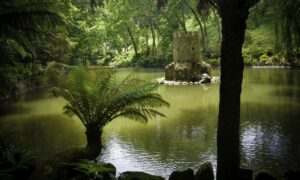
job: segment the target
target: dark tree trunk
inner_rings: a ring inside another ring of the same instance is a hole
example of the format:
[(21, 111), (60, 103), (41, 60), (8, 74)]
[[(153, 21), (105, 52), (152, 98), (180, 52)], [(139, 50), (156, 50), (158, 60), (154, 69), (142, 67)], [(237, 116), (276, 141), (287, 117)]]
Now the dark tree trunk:
[(101, 152), (102, 148), (102, 143), (101, 139), (102, 133), (102, 129), (101, 129), (97, 126), (95, 126), (91, 125), (86, 128), (87, 145), (86, 148), (90, 158), (92, 159), (96, 158)]
[(151, 32), (152, 36), (152, 55), (154, 56), (156, 53), (156, 36), (154, 26), (152, 19), (150, 19)]
[(240, 120), (240, 96), (242, 89), (242, 84), (244, 64), (242, 54), (242, 48), (246, 27), (246, 20), (248, 16), (248, 11), (250, 7), (249, 3), (247, 1), (233, 0), (221, 0), (219, 3), (219, 9), (222, 20), (222, 35), (221, 56), (221, 80), (220, 91), (219, 114), (217, 137), (217, 180), (233, 180), (239, 178), (240, 154), (239, 144), (240, 144), (239, 136)]
[(187, 28), (186, 27), (184, 15), (183, 16), (183, 20), (181, 20), (179, 16), (176, 14), (176, 16), (178, 20), (178, 21), (182, 27), (185, 33), (187, 34)]
[(275, 35), (275, 43), (274, 48), (277, 53), (280, 49), (280, 44), (279, 33), (278, 22), (277, 21), (273, 21), (276, 23), (274, 23)]
[(221, 30), (218, 18), (218, 16), (215, 11), (214, 9), (212, 10), (214, 17), (214, 18), (216, 22), (218, 34), (218, 45), (221, 41)]
[(187, 1), (188, 0), (186, 0), (184, 1), (187, 6), (191, 11), (195, 18), (200, 28), (201, 35), (201, 39), (202, 49), (203, 47), (202, 51), (205, 52), (206, 50), (206, 39), (204, 29), (200, 19), (198, 15), (197, 14), (196, 10), (192, 7), (191, 7)]
[(149, 41), (148, 43), (149, 37), (147, 32), (145, 33), (146, 45), (146, 54), (149, 55), (150, 50), (149, 45)]
[(128, 25), (126, 25), (127, 30), (130, 36), (131, 40), (132, 41), (135, 53), (136, 57), (138, 54), (137, 46), (132, 33)]

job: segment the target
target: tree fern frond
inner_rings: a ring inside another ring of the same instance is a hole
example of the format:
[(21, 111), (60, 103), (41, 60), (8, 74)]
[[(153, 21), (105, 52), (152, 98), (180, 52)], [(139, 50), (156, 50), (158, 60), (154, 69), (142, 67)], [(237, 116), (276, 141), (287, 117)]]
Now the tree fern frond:
[(82, 122), (86, 127), (87, 123), (85, 120), (85, 119), (81, 113), (82, 112), (80, 112), (75, 108), (73, 107), (69, 104), (68, 104), (63, 107), (64, 113), (65, 114), (71, 117), (74, 115), (76, 115)]
[(54, 92), (56, 95), (64, 97), (70, 104), (66, 106), (66, 110), (70, 111), (79, 117), (86, 127), (92, 125), (101, 128), (114, 119), (118, 117), (123, 117), (146, 123), (150, 117), (151, 118), (158, 116), (164, 117), (164, 114), (152, 108), (156, 108), (165, 106), (169, 106), (169, 103), (162, 99), (160, 95), (154, 92), (159, 86), (156, 84), (134, 79), (133, 76), (129, 76), (120, 82), (116, 81), (114, 72), (97, 72), (94, 74), (86, 69), (80, 68), (72, 71), (68, 79), (68, 83), (58, 88)]
[(111, 121), (111, 120), (115, 119), (119, 117), (122, 117), (134, 120), (136, 121), (145, 123), (148, 122), (148, 117), (143, 113), (139, 110), (137, 109), (129, 109), (123, 112), (121, 112), (111, 117), (110, 121), (106, 122), (105, 123), (104, 125)]

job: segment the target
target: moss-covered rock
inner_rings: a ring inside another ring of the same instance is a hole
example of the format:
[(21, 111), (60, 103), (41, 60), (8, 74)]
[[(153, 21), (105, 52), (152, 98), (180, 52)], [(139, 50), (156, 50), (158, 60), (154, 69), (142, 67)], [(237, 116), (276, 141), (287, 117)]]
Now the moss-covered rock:
[(143, 172), (131, 172), (127, 171), (129, 172), (124, 172), (119, 176), (118, 180), (164, 180), (164, 178), (160, 176), (157, 176), (153, 175)]
[(166, 66), (165, 71), (165, 79), (168, 80), (184, 81), (188, 82), (193, 81), (191, 82), (200, 81), (202, 78), (202, 74), (206, 74), (210, 75), (211, 73), (211, 69), (210, 65), (204, 62), (196, 62), (194, 63), (172, 63)]
[(191, 169), (185, 169), (187, 170), (180, 171), (176, 171), (172, 172), (169, 178), (169, 180), (193, 180), (195, 176), (194, 175), (194, 171)]
[(214, 174), (212, 164), (209, 162), (202, 164), (198, 170), (197, 171), (195, 175), (195, 180), (214, 180)]
[(265, 172), (262, 172), (258, 174), (257, 175), (255, 179), (256, 180), (276, 180), (276, 178), (275, 178), (269, 174)]
[(240, 169), (240, 180), (252, 180), (253, 176), (253, 171), (250, 169)]

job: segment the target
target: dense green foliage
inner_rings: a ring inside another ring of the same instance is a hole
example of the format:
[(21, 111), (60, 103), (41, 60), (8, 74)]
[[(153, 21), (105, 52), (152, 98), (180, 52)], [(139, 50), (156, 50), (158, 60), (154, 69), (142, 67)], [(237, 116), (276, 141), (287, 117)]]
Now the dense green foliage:
[[(95, 6), (93, 13), (89, 12), (90, 6), (77, 3), (73, 4), (78, 9), (79, 19), (89, 24), (80, 33), (86, 37), (91, 37), (90, 41), (94, 41), (88, 45), (82, 46), (82, 51), (88, 47), (87, 53), (90, 58), (86, 58), (92, 63), (108, 65), (116, 65), (125, 66), (136, 65), (144, 67), (163, 67), (167, 64), (172, 61), (172, 36), (174, 31), (199, 31), (201, 35), (202, 54), (203, 59), (215, 65), (219, 65), (221, 35), (220, 18), (215, 7), (205, 1), (191, 0), (156, 1), (157, 0), (143, 1), (121, 1), (113, 0), (109, 1), (103, 1), (102, 6)], [(245, 59), (246, 65), (293, 65), (297, 66), (299, 63), (299, 2), (295, 0), (284, 1), (282, 0), (262, 0), (251, 9), (243, 52)]]
[(9, 134), (1, 134), (0, 137), (0, 179), (4, 180), (19, 179), (26, 179), (30, 176), (33, 171), (34, 167), (34, 157), (29, 153), (24, 151), (13, 143), (12, 144), (13, 136), (15, 136), (14, 132)]
[(66, 30), (63, 26), (67, 20), (66, 17), (68, 9), (66, 4), (58, 0), (39, 1), (35, 0), (13, 0), (9, 1), (0, 1), (0, 40), (1, 44), (0, 51), (0, 73), (1, 81), (0, 94), (1, 98), (6, 98), (16, 93), (17, 90), (22, 89), (27, 86), (34, 85), (40, 81), (39, 78), (44, 71), (43, 65), (49, 60), (63, 61), (66, 56), (68, 56), (67, 52), (68, 46)]
[(116, 80), (114, 71), (110, 70), (99, 70), (95, 72), (90, 72), (83, 68), (78, 68), (71, 72), (69, 79), (54, 89), (54, 95), (61, 96), (69, 102), (64, 108), (66, 114), (71, 115), (76, 115), (82, 122), (86, 129), (87, 141), (88, 141), (87, 148), (92, 148), (96, 147), (100, 152), (102, 146), (101, 142), (102, 128), (111, 121), (119, 117), (123, 117), (143, 122), (147, 122), (149, 118), (157, 116), (165, 116), (154, 108), (170, 105), (162, 99), (161, 95), (154, 92), (159, 86), (155, 83), (149, 83), (136, 79), (131, 76), (127, 77), (120, 82)]
[(87, 174), (87, 175), (91, 174), (95, 174), (95, 173), (99, 174), (106, 173), (114, 173), (115, 169), (109, 167), (102, 164), (97, 163), (97, 162), (86, 160), (80, 160), (80, 161), (72, 163), (66, 163), (65, 165), (73, 167), (76, 170)]
[[(45, 71), (45, 64), (50, 61), (57, 61), (73, 65), (81, 64), (118, 66), (122, 67), (135, 66), (163, 68), (173, 60), (172, 38), (175, 31), (199, 31), (201, 39), (201, 46), (202, 56), (204, 60), (216, 66), (220, 65), (221, 20), (215, 5), (203, 0), (142, 0), (138, 1), (128, 0), (45, 0), (41, 1), (31, 0), (14, 0), (0, 2), (0, 39), (2, 46), (0, 47), (1, 67), (0, 71), (2, 84), (0, 90), (1, 97), (4, 98), (22, 88), (39, 83), (40, 77)], [(298, 0), (261, 0), (251, 9), (247, 24), (248, 26), (243, 51), (246, 65), (286, 65), (299, 66), (299, 46), (300, 42), (299, 11), (300, 4)]]

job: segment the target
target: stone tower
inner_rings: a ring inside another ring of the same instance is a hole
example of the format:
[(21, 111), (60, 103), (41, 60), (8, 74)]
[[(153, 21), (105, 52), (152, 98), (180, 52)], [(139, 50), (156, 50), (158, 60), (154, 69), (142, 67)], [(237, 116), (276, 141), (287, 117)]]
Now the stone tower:
[(201, 61), (200, 52), (200, 39), (199, 32), (188, 32), (187, 34), (184, 32), (177, 32), (173, 33), (173, 52), (174, 62), (177, 63), (188, 63), (199, 62)]
[(200, 49), (201, 51), (199, 32), (173, 32), (173, 52), (174, 62), (166, 66), (165, 71), (165, 80), (186, 81), (193, 81), (193, 82), (201, 80), (203, 74), (205, 73), (210, 75), (210, 66), (206, 63), (201, 60)]

